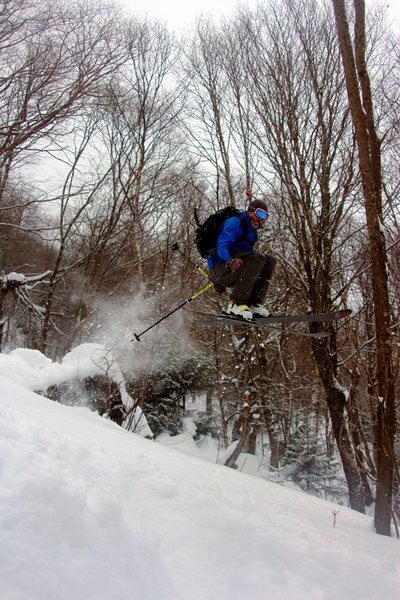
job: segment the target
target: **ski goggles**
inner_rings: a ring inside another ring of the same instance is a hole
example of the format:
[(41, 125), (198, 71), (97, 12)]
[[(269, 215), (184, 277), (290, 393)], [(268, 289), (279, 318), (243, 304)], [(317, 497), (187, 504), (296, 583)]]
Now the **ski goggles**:
[(266, 221), (268, 219), (269, 215), (268, 211), (261, 208), (256, 208), (254, 212), (255, 215), (258, 219)]

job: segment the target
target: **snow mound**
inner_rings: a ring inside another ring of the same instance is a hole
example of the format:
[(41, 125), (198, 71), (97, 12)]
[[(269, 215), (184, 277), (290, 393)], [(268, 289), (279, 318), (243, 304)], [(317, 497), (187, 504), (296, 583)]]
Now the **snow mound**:
[(128, 598), (182, 600), (300, 600), (380, 600), (397, 597), (400, 578), (400, 545), (397, 540), (378, 536), (372, 531), (371, 518), (341, 507), (334, 528), (332, 513), (338, 506), (157, 444), (128, 432), (84, 408), (66, 407), (50, 401), (0, 375), (0, 563), (1, 597), (8, 600), (124, 600)]

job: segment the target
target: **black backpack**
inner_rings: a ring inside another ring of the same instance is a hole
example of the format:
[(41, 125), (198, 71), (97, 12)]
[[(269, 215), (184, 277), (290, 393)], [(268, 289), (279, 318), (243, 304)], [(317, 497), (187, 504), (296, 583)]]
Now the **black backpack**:
[(197, 226), (195, 238), (195, 243), (200, 255), (205, 259), (215, 252), (220, 231), (225, 220), (233, 216), (240, 217), (243, 229), (245, 223), (240, 211), (231, 206), (217, 211), (206, 219), (203, 224), (200, 224), (195, 210), (195, 218)]

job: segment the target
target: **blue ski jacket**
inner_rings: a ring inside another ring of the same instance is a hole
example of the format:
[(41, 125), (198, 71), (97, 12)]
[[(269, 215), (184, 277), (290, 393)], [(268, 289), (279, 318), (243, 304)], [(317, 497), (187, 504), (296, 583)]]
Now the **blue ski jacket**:
[(223, 224), (218, 239), (217, 248), (215, 253), (208, 257), (208, 269), (211, 270), (218, 260), (225, 264), (233, 258), (233, 254), (240, 253), (252, 252), (255, 244), (258, 238), (257, 234), (257, 230), (252, 227), (250, 219), (246, 211), (241, 211), (242, 219), (235, 216), (228, 218)]

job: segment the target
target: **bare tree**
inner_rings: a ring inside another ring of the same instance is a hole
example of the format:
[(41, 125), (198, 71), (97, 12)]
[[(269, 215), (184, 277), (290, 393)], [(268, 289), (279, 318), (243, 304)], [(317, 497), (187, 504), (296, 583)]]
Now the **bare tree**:
[(72, 160), (71, 165), (67, 173), (59, 196), (55, 201), (59, 212), (53, 208), (54, 214), (57, 214), (57, 221), (54, 226), (54, 240), (56, 247), (55, 261), (52, 265), (52, 270), (44, 297), (44, 304), (43, 319), (38, 346), (42, 353), (46, 351), (50, 329), (52, 323), (53, 307), (57, 285), (63, 280), (66, 274), (71, 272), (87, 260), (87, 256), (82, 255), (73, 260), (73, 254), (70, 250), (76, 238), (76, 232), (86, 228), (86, 218), (88, 209), (94, 202), (107, 174), (107, 170), (103, 177), (90, 179), (87, 172), (83, 182), (80, 167), (98, 123), (94, 117), (86, 122), (80, 121), (80, 125), (75, 132), (76, 140), (70, 139), (70, 147)]
[(180, 149), (183, 145), (177, 130), (177, 119), (183, 102), (181, 86), (172, 76), (176, 59), (176, 50), (172, 37), (165, 27), (156, 22), (132, 20), (129, 25), (127, 33), (127, 44), (129, 51), (129, 60), (116, 81), (109, 89), (109, 105), (103, 113), (105, 146), (109, 154), (113, 170), (112, 194), (122, 208), (130, 228), (131, 246), (137, 267), (138, 282), (144, 286), (142, 263), (143, 256), (142, 247), (144, 235), (148, 235), (162, 213), (169, 205), (169, 199), (175, 194), (173, 168), (178, 172), (182, 157)]
[(82, 111), (91, 99), (102, 94), (105, 80), (127, 59), (121, 50), (119, 25), (114, 12), (109, 6), (88, 0), (80, 0), (68, 3), (40, 3), (33, 0), (1, 0), (0, 15), (3, 26), (0, 30), (0, 66), (2, 74), (0, 81), (0, 196), (4, 192), (11, 170), (39, 150), (48, 152), (53, 138), (68, 133), (62, 127), (67, 118)]
[[(88, 143), (88, 128), (93, 135), (93, 121), (88, 125), (90, 109), (103, 97), (107, 82), (114, 73), (126, 60), (127, 54), (121, 41), (122, 37), (116, 11), (106, 4), (86, 0), (44, 5), (35, 1), (3, 0), (0, 4), (0, 65), (2, 75), (0, 79), (0, 213), (4, 228), (16, 228), (16, 221), (9, 217), (13, 210), (28, 213), (28, 207), (38, 206), (36, 223), (24, 221), (24, 231), (33, 231), (44, 240), (57, 242), (57, 255), (47, 291), (46, 307), (42, 314), (43, 320), (41, 349), (46, 346), (51, 317), (55, 286), (67, 271), (61, 266), (66, 250), (66, 243), (82, 215), (82, 205), (93, 198), (91, 191), (85, 201), (82, 181), (77, 191), (77, 166)], [(49, 173), (46, 189), (34, 194), (23, 180), (30, 176), (27, 167), (40, 157), (44, 158), (40, 167)], [(64, 164), (64, 173), (72, 165), (63, 190), (52, 195), (47, 190), (56, 187), (55, 181), (50, 182), (52, 171), (55, 167), (54, 157)], [(55, 203), (59, 202), (60, 224), (46, 223), (45, 202), (53, 203), (51, 217), (56, 213)], [(59, 227), (60, 238), (48, 232), (56, 232)], [(72, 218), (71, 212), (74, 201), (76, 212)], [(32, 272), (34, 259), (27, 272)], [(78, 148), (74, 145), (79, 136)]]
[(241, 37), (239, 32), (227, 24), (222, 29), (209, 18), (197, 22), (196, 36), (188, 48), (182, 47), (185, 55), (184, 67), (190, 92), (186, 108), (185, 131), (192, 142), (191, 150), (202, 166), (208, 180), (215, 190), (216, 198), (212, 200), (213, 207), (228, 203), (235, 206), (239, 192), (243, 197), (243, 192), (251, 187), (254, 166), (251, 160), (250, 128), (249, 123), (251, 118), (250, 105), (245, 85), (245, 75), (239, 58)]
[[(354, 162), (354, 151), (338, 55), (328, 11), (315, 2), (271, 4), (260, 10), (255, 21), (248, 20), (249, 38), (248, 70), (252, 77), (254, 106), (258, 116), (257, 125), (258, 140), (270, 169), (275, 173), (275, 178), (270, 177), (265, 181), (276, 198), (273, 205), (286, 216), (282, 231), (289, 245), (280, 259), (291, 285), (297, 289), (297, 298), (314, 312), (330, 311), (341, 302), (350, 280), (342, 288), (337, 277), (341, 270), (341, 246), (345, 238), (343, 225), (355, 207), (350, 201), (357, 189)], [(361, 511), (365, 511), (362, 486), (346, 421), (346, 393), (338, 383), (339, 373), (339, 347), (336, 329), (330, 326), (331, 338), (313, 340), (313, 353), (324, 388), (334, 433), (348, 484), (351, 507)]]
[[(6, 328), (10, 320), (14, 313), (14, 305), (39, 320), (43, 318), (42, 308), (36, 305), (32, 297), (32, 289), (40, 282), (50, 277), (52, 271), (48, 271), (35, 276), (25, 276), (20, 273), (13, 272), (0, 276), (0, 353), (3, 349), (4, 333)], [(11, 297), (14, 302), (9, 301)]]
[(350, 108), (356, 136), (369, 238), (373, 297), (376, 335), (376, 378), (377, 384), (375, 394), (377, 417), (376, 438), (377, 487), (376, 491), (375, 524), (377, 533), (390, 536), (390, 526), (392, 515), (392, 507), (394, 456), (394, 437), (396, 428), (395, 397), (391, 333), (391, 314), (389, 298), (386, 242), (383, 227), (381, 154), (381, 142), (376, 129), (373, 105), (373, 94), (366, 59), (365, 4), (363, 0), (354, 0), (355, 26), (353, 43), (351, 38), (344, 0), (334, 0), (333, 4)]

